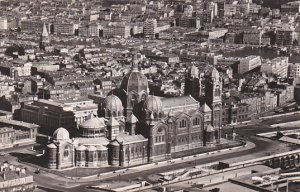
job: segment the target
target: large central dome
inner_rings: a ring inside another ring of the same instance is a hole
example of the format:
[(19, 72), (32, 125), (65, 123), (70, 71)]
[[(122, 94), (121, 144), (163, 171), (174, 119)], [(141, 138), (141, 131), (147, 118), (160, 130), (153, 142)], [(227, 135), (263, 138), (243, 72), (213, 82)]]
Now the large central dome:
[(132, 68), (131, 72), (130, 72), (124, 76), (124, 77), (121, 84), (121, 89), (125, 90), (128, 93), (132, 91), (136, 91), (134, 92), (139, 93), (142, 91), (146, 91), (147, 93), (148, 87), (148, 81), (146, 76), (138, 70), (138, 65), (137, 54), (134, 54), (134, 56), (132, 60)]
[(142, 73), (135, 69), (131, 71), (131, 72), (124, 76), (123, 80), (122, 81), (121, 88), (128, 92), (135, 91), (138, 93), (139, 93), (142, 91), (146, 91), (147, 93), (148, 87), (148, 81), (146, 76)]

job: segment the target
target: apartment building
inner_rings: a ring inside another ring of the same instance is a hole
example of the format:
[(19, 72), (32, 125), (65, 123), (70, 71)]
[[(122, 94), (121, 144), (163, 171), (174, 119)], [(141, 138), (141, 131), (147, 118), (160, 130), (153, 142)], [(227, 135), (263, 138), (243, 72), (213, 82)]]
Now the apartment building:
[(243, 43), (245, 44), (256, 45), (260, 45), (262, 41), (262, 31), (259, 29), (248, 29), (250, 30), (245, 30), (243, 34)]
[(78, 25), (74, 24), (75, 23), (65, 22), (55, 22), (54, 25), (54, 34), (70, 35), (74, 35), (75, 33), (75, 29), (78, 29)]
[(289, 58), (287, 57), (278, 57), (271, 60), (267, 60), (263, 61), (262, 65), (261, 66), (261, 72), (265, 73), (269, 75), (276, 75), (282, 78), (286, 78), (288, 76)]
[(257, 67), (261, 66), (261, 60), (260, 56), (249, 56), (245, 58), (243, 58), (241, 59), (238, 67), (238, 72), (239, 74), (243, 74)]
[(5, 17), (0, 17), (0, 31), (5, 30), (7, 30), (8, 29), (7, 18)]
[(125, 38), (130, 37), (130, 26), (125, 23), (115, 22), (114, 23), (110, 23), (107, 25), (103, 27), (103, 37), (109, 38), (112, 37), (118, 37)]
[(157, 32), (157, 20), (155, 19), (147, 19), (144, 23), (143, 32), (146, 38), (147, 37), (151, 37), (151, 38), (155, 37), (155, 35)]

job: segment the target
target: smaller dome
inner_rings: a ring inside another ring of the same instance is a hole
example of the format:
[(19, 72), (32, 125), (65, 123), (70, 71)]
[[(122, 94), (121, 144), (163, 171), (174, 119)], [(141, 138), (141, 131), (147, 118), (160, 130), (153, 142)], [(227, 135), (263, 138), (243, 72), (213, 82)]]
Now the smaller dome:
[(53, 138), (58, 141), (62, 141), (69, 140), (70, 138), (69, 133), (65, 128), (61, 127), (62, 128), (58, 128), (55, 132), (54, 131)]
[(154, 112), (161, 112), (162, 110), (162, 102), (160, 98), (155, 96), (148, 96), (147, 100), (145, 101), (144, 106), (143, 105), (144, 110)]
[(102, 118), (94, 117), (84, 122), (80, 125), (80, 128), (87, 129), (97, 129), (101, 128), (106, 127), (106, 125), (104, 119), (105, 118)]
[(86, 150), (89, 151), (96, 151), (98, 149), (96, 147), (91, 145), (92, 146), (88, 146)]
[(82, 151), (86, 150), (86, 147), (82, 145), (76, 148), (77, 151)]
[(106, 109), (110, 111), (111, 112), (123, 112), (124, 107), (123, 109), (122, 101), (115, 95), (110, 95), (105, 98), (105, 105)]
[(49, 144), (46, 146), (50, 149), (56, 149), (58, 147), (53, 143)]
[(104, 151), (108, 149), (108, 148), (102, 145), (98, 145), (100, 146), (97, 146), (97, 150), (100, 151)]

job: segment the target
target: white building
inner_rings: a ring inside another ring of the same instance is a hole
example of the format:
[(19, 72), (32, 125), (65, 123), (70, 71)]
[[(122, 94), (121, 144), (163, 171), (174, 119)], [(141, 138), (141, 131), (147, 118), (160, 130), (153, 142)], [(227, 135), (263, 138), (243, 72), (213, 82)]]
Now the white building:
[(7, 18), (4, 17), (0, 17), (0, 30), (7, 30), (8, 28), (7, 22)]
[(79, 28), (77, 27), (79, 26), (72, 23), (62, 22), (57, 22), (55, 23), (54, 24), (54, 34), (72, 35), (76, 34), (75, 33), (75, 29)]
[(144, 23), (144, 29), (143, 29), (145, 37), (154, 37), (157, 32), (157, 20), (155, 19), (147, 19)]
[(261, 57), (259, 56), (255, 56), (251, 55), (253, 56), (249, 56), (245, 58), (242, 58), (240, 61), (240, 63), (238, 69), (238, 73), (241, 74), (243, 74), (259, 66), (261, 66)]
[(209, 39), (217, 39), (224, 36), (228, 31), (228, 29), (222, 28), (216, 28), (208, 30), (200, 31), (201, 36), (204, 36), (208, 38)]
[(103, 27), (103, 37), (109, 38), (110, 37), (120, 37), (125, 38), (130, 37), (130, 26), (125, 23), (116, 22), (112, 22), (107, 25)]
[(300, 76), (300, 63), (290, 63), (289, 66), (289, 77), (295, 78), (299, 78)]
[(270, 75), (278, 75), (279, 77), (286, 78), (288, 74), (289, 58), (287, 57), (278, 57), (271, 60), (265, 60), (262, 64), (261, 68), (261, 72), (263, 72)]

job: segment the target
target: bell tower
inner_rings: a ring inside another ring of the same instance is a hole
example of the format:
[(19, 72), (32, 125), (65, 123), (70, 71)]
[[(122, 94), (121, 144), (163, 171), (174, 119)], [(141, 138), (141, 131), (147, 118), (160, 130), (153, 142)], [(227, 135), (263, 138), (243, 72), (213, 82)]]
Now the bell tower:
[(41, 47), (45, 47), (43, 46), (48, 45), (50, 44), (50, 39), (48, 31), (45, 23), (44, 22), (43, 27), (41, 38)]
[(207, 104), (211, 107), (212, 111), (212, 125), (217, 131), (216, 135), (217, 141), (219, 144), (220, 142), (221, 135), (222, 115), (222, 81), (219, 73), (217, 69), (214, 67), (210, 75), (207, 76), (205, 86), (205, 100)]

